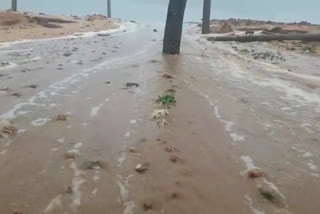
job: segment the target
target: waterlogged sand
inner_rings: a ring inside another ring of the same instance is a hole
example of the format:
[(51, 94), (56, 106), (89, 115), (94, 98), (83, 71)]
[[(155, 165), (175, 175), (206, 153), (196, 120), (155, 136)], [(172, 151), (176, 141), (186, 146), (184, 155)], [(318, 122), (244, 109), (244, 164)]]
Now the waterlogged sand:
[[(60, 16), (41, 15), (30, 13), (10, 12), (6, 12), (0, 11), (0, 42), (6, 42), (25, 39), (33, 39), (46, 38), (59, 37), (69, 35), (76, 33), (87, 32), (94, 32), (116, 28), (119, 26), (112, 20), (99, 15), (93, 16), (82, 17)], [(29, 20), (36, 16), (42, 18), (52, 18), (70, 21), (72, 21), (75, 23), (53, 23), (60, 26), (59, 28), (51, 28), (43, 26), (38, 23)]]

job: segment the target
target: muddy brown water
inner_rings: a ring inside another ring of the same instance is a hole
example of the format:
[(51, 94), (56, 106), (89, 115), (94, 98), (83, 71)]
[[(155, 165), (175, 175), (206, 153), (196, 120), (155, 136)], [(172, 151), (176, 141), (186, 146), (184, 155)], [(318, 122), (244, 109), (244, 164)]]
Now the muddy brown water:
[[(320, 62), (311, 56), (302, 56), (304, 66), (299, 66), (297, 60), (301, 56), (287, 52), (282, 52), (287, 61), (276, 65), (271, 62), (253, 59), (234, 50), (231, 46), (277, 51), (264, 44), (242, 45), (230, 43), (207, 43), (205, 39), (188, 32), (184, 37), (181, 56), (161, 56), (161, 34), (152, 32), (152, 28), (140, 27), (135, 31), (114, 35), (110, 38), (94, 37), (70, 40), (40, 41), (32, 43), (23, 43), (0, 48), (1, 60), (14, 63), (14, 67), (1, 70), (0, 84), (2, 89), (9, 88), (8, 92), (1, 93), (0, 120), (9, 120), (20, 130), (18, 135), (0, 139), (0, 206), (3, 213), (12, 213), (19, 210), (23, 213), (192, 213), (205, 213), (316, 213), (320, 208), (317, 199), (320, 195), (319, 126), (318, 116), (320, 101), (318, 89), (311, 89), (307, 84), (318, 79), (317, 66)], [(259, 182), (248, 178), (244, 172), (251, 164), (261, 168), (265, 179), (283, 195), (284, 207), (280, 207), (263, 198), (258, 191)], [(168, 109), (169, 115), (164, 117), (166, 126), (158, 125), (150, 116), (154, 110), (164, 108), (154, 103), (158, 96), (166, 93), (167, 89), (174, 89), (177, 104)], [(135, 172), (137, 164), (147, 164), (147, 171), (143, 173)], [(57, 114), (68, 114), (68, 121), (55, 121)], [(79, 48), (69, 57), (62, 57), (72, 47)], [(98, 166), (84, 168), (91, 161), (98, 161)], [(128, 82), (138, 83), (139, 87), (125, 87)], [(75, 159), (66, 159), (65, 153), (74, 153)], [(38, 84), (37, 88), (25, 88), (24, 85)], [(13, 97), (11, 93), (21, 93), (21, 97)], [(163, 74), (170, 74), (173, 78), (164, 78)], [(116, 44), (118, 52), (111, 52)], [(290, 64), (292, 72), (285, 71)], [(22, 62), (27, 57), (34, 60)], [(10, 55), (1, 53), (10, 50)], [(20, 72), (27, 67), (29, 72)]]

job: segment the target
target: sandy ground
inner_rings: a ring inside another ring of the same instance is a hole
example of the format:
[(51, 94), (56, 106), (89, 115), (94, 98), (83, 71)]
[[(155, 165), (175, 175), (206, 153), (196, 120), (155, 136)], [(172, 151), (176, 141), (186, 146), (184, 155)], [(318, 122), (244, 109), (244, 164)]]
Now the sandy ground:
[[(104, 17), (99, 15), (95, 15), (84, 17), (76, 17), (41, 15), (30, 13), (6, 12), (0, 11), (0, 42), (4, 42), (13, 41), (24, 39), (34, 39), (45, 38), (58, 37), (80, 32), (98, 31), (116, 28), (117, 24), (113, 21)], [(52, 19), (65, 20), (75, 22), (73, 23), (62, 23), (48, 22), (57, 25), (57, 28), (47, 27), (44, 26), (34, 20), (31, 20), (35, 17), (46, 18)]]
[[(6, 129), (1, 133), (0, 142), (0, 206), (4, 213), (100, 213), (106, 212), (117, 214), (164, 213), (203, 214), (222, 213), (283, 214), (298, 213), (313, 214), (320, 210), (318, 199), (320, 195), (320, 169), (319, 143), (320, 135), (319, 56), (282, 49), (266, 43), (239, 44), (234, 42), (212, 43), (199, 34), (199, 28), (192, 28), (184, 34), (180, 56), (165, 56), (161, 55), (162, 33), (154, 32), (152, 27), (138, 26), (131, 23), (126, 26), (127, 31), (105, 37), (68, 38), (11, 44), (0, 47), (1, 61), (5, 63), (0, 70), (0, 121), (8, 121), (19, 130)], [(175, 105), (161, 105), (155, 102), (161, 95), (175, 96)], [(62, 122), (56, 120), (58, 114), (65, 114), (68, 118)], [(155, 119), (153, 114), (156, 110), (162, 113)]]

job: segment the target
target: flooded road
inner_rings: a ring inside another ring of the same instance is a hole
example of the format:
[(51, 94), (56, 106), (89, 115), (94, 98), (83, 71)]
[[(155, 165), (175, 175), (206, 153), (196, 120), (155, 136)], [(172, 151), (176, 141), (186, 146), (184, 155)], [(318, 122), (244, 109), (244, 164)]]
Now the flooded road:
[[(0, 120), (15, 125), (18, 130), (15, 137), (3, 132), (0, 141), (0, 206), (4, 213), (148, 213), (254, 213), (315, 213), (319, 210), (320, 184), (319, 133), (320, 119), (319, 72), (320, 60), (315, 57), (280, 51), (285, 60), (274, 63), (253, 58), (244, 50), (267, 51), (278, 51), (265, 44), (210, 43), (190, 30), (184, 37), (181, 56), (161, 56), (162, 33), (154, 32), (152, 27), (129, 24), (126, 31), (104, 36), (69, 38), (0, 45), (0, 60), (5, 63), (0, 69)], [(168, 109), (155, 103), (158, 95), (174, 94), (177, 103)], [(248, 171), (258, 169), (262, 174), (253, 179), (248, 177)], [(56, 120), (59, 114), (67, 116), (67, 120)], [(163, 112), (153, 118), (154, 109)]]

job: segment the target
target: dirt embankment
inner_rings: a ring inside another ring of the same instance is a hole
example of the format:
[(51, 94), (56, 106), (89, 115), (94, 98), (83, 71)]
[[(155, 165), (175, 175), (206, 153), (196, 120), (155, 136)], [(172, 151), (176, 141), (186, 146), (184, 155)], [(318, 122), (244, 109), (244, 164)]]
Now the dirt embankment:
[[(320, 25), (312, 24), (307, 22), (291, 23), (277, 22), (267, 21), (263, 21), (244, 19), (230, 19), (226, 20), (211, 20), (211, 33), (218, 34), (239, 35), (276, 35), (297, 34), (320, 33)], [(289, 41), (273, 41), (269, 43), (278, 48), (286, 50), (294, 51), (299, 53), (303, 53), (315, 55), (320, 55), (320, 43), (318, 42)]]
[(68, 35), (72, 34), (76, 32), (80, 32), (97, 31), (111, 29), (117, 27), (116, 23), (112, 20), (105, 17), (101, 15), (95, 15), (83, 17), (73, 16), (49, 16), (42, 13), (36, 14), (29, 13), (11, 12), (0, 11), (0, 42), (5, 42), (18, 40), (25, 39), (34, 39), (56, 37)]

